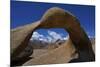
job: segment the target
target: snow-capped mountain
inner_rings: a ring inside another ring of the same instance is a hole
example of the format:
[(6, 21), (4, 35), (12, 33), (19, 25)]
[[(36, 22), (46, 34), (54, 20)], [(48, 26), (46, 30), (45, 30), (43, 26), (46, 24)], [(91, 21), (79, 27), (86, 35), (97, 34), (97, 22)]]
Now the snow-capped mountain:
[(64, 42), (64, 41), (68, 39), (68, 36), (64, 37), (60, 34), (59, 34), (54, 31), (52, 31), (48, 30), (47, 33), (48, 31), (48, 35), (43, 35), (37, 32), (34, 32), (31, 39), (30, 40), (30, 44), (35, 44), (33, 45), (37, 48), (46, 46), (51, 44), (55, 44), (59, 43), (59, 44)]
[(67, 40), (68, 38), (68, 36), (64, 37), (60, 34), (57, 33), (53, 31), (49, 31), (48, 29), (47, 33), (48, 31), (48, 35), (43, 35), (37, 32), (34, 32), (31, 39), (30, 38), (31, 42), (33, 40), (45, 41), (43, 42), (53, 43), (57, 41), (58, 39), (63, 40)]

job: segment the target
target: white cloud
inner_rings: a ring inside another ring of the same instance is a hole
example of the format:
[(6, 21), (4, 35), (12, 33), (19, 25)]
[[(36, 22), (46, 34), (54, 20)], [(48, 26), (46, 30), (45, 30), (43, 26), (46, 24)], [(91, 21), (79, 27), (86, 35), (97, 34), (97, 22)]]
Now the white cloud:
[(39, 38), (40, 34), (38, 32), (34, 32), (32, 36), (32, 38), (37, 38), (35, 39)]
[[(33, 32), (33, 34), (30, 40), (38, 40), (48, 42), (48, 41), (47, 37), (37, 32)], [(50, 39), (50, 38), (49, 37), (49, 39)]]
[(67, 40), (68, 38), (68, 36), (64, 37), (62, 37), (62, 34), (60, 34), (54, 31), (48, 30), (47, 33), (48, 31), (48, 35), (43, 35), (37, 32), (33, 32), (33, 34), (31, 40), (35, 40), (33, 39), (38, 40), (48, 42), (50, 43), (51, 41), (52, 43), (59, 39), (62, 40)]
[(53, 31), (48, 30), (49, 37), (50, 35), (52, 37), (54, 42), (59, 39), (63, 39), (64, 38), (60, 35), (62, 34), (59, 34)]
[(45, 35), (42, 35), (37, 32), (33, 32), (33, 34), (31, 40), (36, 39), (36, 40), (40, 40), (45, 37), (43, 36)]
[(95, 36), (88, 35), (88, 38), (95, 38)]
[(64, 36), (63, 40), (68, 40), (69, 36), (69, 35), (65, 37)]
[(48, 35), (47, 38), (48, 42), (51, 43), (53, 39), (53, 38)]

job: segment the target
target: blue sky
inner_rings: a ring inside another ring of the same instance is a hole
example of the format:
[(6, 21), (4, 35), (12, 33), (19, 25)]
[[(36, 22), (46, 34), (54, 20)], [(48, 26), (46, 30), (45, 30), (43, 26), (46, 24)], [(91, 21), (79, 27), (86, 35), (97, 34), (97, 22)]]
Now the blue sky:
[[(48, 3), (35, 2), (31, 2), (15, 1), (11, 1), (11, 29), (15, 28), (19, 26), (26, 25), (24, 24), (32, 23), (32, 22), (40, 20), (41, 16), (42, 17), (46, 10), (52, 7), (59, 7), (61, 8), (69, 11), (76, 16), (79, 20), (82, 26), (89, 36), (95, 36), (95, 6), (84, 5), (80, 5), (64, 4)], [(63, 29), (49, 29), (61, 34), (62, 32), (64, 37), (66, 34), (69, 34)], [(47, 30), (43, 29), (45, 30), (36, 30), (40, 33), (45, 35), (49, 35), (47, 33), (43, 33)]]

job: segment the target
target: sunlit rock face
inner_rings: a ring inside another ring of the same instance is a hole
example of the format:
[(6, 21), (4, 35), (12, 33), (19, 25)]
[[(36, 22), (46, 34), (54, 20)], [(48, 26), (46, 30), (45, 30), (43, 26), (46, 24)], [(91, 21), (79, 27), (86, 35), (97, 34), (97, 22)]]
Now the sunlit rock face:
[[(78, 60), (79, 59), (82, 61), (93, 61), (95, 60), (95, 56), (93, 52), (91, 43), (88, 37), (83, 29), (80, 24), (77, 18), (69, 12), (57, 7), (53, 7), (53, 8), (48, 9), (41, 19), (42, 20), (40, 20), (37, 22), (23, 26), (11, 30), (11, 56), (12, 60), (16, 58), (21, 52), (25, 50), (25, 49), (28, 45), (28, 43), (31, 37), (34, 30), (42, 28), (63, 28), (69, 33), (69, 37), (73, 44), (73, 45), (70, 46), (70, 48), (74, 46), (75, 48), (75, 49), (79, 55), (79, 56)], [(48, 65), (49, 63), (49, 61), (52, 62), (56, 63), (56, 59), (55, 61), (50, 60), (52, 58), (52, 53), (49, 54)], [(66, 51), (68, 51), (71, 53), (69, 54), (74, 53), (71, 50), (66, 49)], [(43, 56), (44, 60), (48, 58), (44, 57)], [(60, 49), (58, 49), (54, 52), (56, 53), (58, 50)], [(64, 58), (64, 59), (68, 60), (66, 59), (70, 60), (68, 58)], [(71, 56), (71, 55), (66, 54), (66, 55)], [(60, 56), (58, 56), (58, 58), (62, 57)], [(38, 61), (37, 59), (37, 63), (38, 65)], [(40, 58), (39, 62), (41, 60)], [(46, 63), (45, 61), (44, 65)], [(57, 57), (57, 56), (53, 56), (56, 57)], [(68, 45), (70, 45), (69, 43)], [(71, 58), (70, 56), (69, 58)], [(33, 47), (34, 49), (34, 46)]]
[[(79, 53), (80, 55), (80, 59), (83, 58), (83, 59), (81, 60), (86, 61), (90, 61), (94, 60), (94, 54), (92, 48), (91, 43), (87, 35), (81, 26), (78, 19), (73, 15), (71, 13), (60, 8), (54, 7), (55, 8), (51, 8), (48, 10), (47, 11), (42, 18), (41, 21), (40, 27), (47, 28), (51, 28), (52, 27), (53, 28), (58, 27), (59, 28), (63, 28), (67, 31), (68, 31), (70, 37), (75, 47)], [(84, 53), (84, 57), (82, 55), (82, 53)], [(87, 58), (84, 58), (85, 56)]]
[(11, 30), (11, 56), (12, 60), (15, 59), (16, 59), (16, 58), (28, 45), (30, 39), (33, 32), (39, 24), (41, 22), (36, 22), (38, 23), (34, 23), (23, 26), (21, 26), (17, 28)]

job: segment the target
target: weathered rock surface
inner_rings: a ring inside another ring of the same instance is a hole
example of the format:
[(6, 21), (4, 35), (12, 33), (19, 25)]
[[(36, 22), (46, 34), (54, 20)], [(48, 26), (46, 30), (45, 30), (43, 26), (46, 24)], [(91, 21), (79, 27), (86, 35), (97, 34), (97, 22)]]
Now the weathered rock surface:
[(61, 28), (65, 28), (66, 31), (68, 31), (70, 38), (79, 54), (79, 58), (83, 61), (93, 61), (95, 58), (92, 48), (92, 46), (90, 45), (92, 45), (87, 35), (81, 26), (78, 19), (73, 15), (67, 11), (64, 10), (56, 7), (49, 9), (44, 15), (41, 20), (41, 22), (40, 27), (43, 28), (58, 28), (56, 27)]
[(15, 29), (12, 29), (11, 32), (11, 57), (12, 61), (14, 59), (16, 59), (16, 58), (27, 46), (31, 37), (32, 33), (40, 23), (39, 21), (36, 23), (34, 23), (23, 26), (19, 27)]
[(62, 63), (66, 63), (70, 61), (72, 59), (74, 59), (72, 58), (76, 55), (73, 55), (75, 51), (75, 49), (72, 42), (70, 41), (72, 40), (69, 40), (67, 41), (59, 47), (50, 51), (47, 52), (37, 57), (30, 60), (24, 64), (22, 64), (26, 66), (27, 65), (32, 65), (35, 64), (33, 65), (42, 64), (51, 64)]
[(29, 45), (17, 56), (16, 57), (14, 60), (17, 61), (20, 59), (29, 57), (33, 52), (33, 45)]
[[(80, 24), (78, 19), (73, 15), (67, 11), (64, 10), (60, 8), (55, 7), (50, 9), (44, 14), (44, 15), (40, 21), (40, 22), (33, 23), (22, 27), (16, 28), (18, 29), (11, 30), (11, 53), (12, 59), (17, 56), (24, 50), (27, 45), (27, 43), (28, 43), (31, 36), (32, 36), (32, 32), (36, 29), (43, 28), (64, 28), (69, 34), (69, 36), (71, 40), (70, 41), (74, 44), (72, 45), (68, 44), (65, 46), (69, 45), (67, 46), (71, 46), (69, 47), (61, 47), (65, 49), (61, 49), (60, 52), (56, 52), (59, 51), (60, 48), (59, 46), (59, 49), (56, 49), (48, 53), (48, 55), (44, 55), (39, 58), (40, 59), (34, 60), (36, 61), (32, 60), (28, 61), (25, 65), (27, 64), (27, 65), (31, 63), (29, 62), (33, 62), (33, 61), (35, 62), (30, 64), (42, 64), (57, 63), (61, 63), (61, 62), (58, 61), (58, 60), (61, 56), (64, 52), (65, 55), (64, 56), (66, 55), (66, 58), (62, 58), (64, 57), (61, 58), (66, 59), (66, 60), (67, 63), (71, 57), (70, 57), (73, 52), (73, 48), (74, 50), (73, 46), (74, 46), (76, 50), (79, 55), (78, 59), (80, 59), (82, 61), (93, 61), (95, 60), (95, 56), (93, 52), (91, 43), (88, 37), (83, 29)], [(62, 63), (64, 62), (66, 62), (64, 61), (62, 59)], [(49, 59), (47, 58), (49, 55)], [(57, 53), (57, 55), (54, 54)], [(56, 58), (58, 59), (53, 59)], [(42, 61), (45, 60), (47, 61)], [(60, 53), (61, 55), (59, 55)]]

